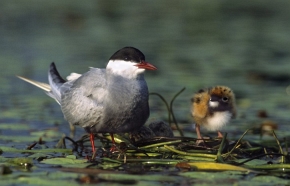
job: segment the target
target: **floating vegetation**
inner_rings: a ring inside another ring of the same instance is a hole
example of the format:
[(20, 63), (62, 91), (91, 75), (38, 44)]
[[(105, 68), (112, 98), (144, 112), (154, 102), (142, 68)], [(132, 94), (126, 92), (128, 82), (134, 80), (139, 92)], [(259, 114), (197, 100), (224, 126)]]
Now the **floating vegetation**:
[[(99, 183), (134, 184), (162, 183), (179, 184), (193, 184), (192, 179), (205, 178), (211, 178), (205, 182), (210, 185), (214, 183), (236, 183), (245, 178), (249, 181), (260, 180), (256, 177), (266, 176), (277, 183), (285, 184), (285, 178), (289, 179), (290, 161), (287, 138), (280, 140), (274, 131), (271, 130), (272, 140), (260, 144), (243, 138), (253, 130), (248, 128), (235, 142), (228, 139), (226, 132), (222, 139), (204, 139), (203, 143), (197, 144), (197, 139), (185, 136), (174, 116), (173, 103), (176, 98), (185, 89), (183, 88), (173, 98), (169, 103), (159, 94), (154, 92), (167, 106), (169, 124), (173, 123), (180, 136), (173, 136), (171, 126), (163, 122), (156, 122), (148, 127), (141, 128), (138, 132), (130, 134), (113, 134), (117, 145), (115, 151), (111, 152), (110, 148), (112, 144), (110, 134), (95, 134), (97, 149), (96, 153), (92, 154), (89, 136), (85, 135), (77, 140), (62, 134), (54, 128), (47, 129), (40, 132), (31, 130), (29, 138), (13, 136), (0, 135), (0, 140), (4, 141), (25, 142), (26, 146), (21, 149), (13, 146), (0, 145), (0, 170), (3, 178), (0, 183), (17, 184), (26, 184), (47, 185), (55, 183), (50, 179), (55, 179), (64, 184), (79, 185), (86, 183), (94, 184)], [(0, 130), (9, 130), (13, 128), (6, 124)], [(19, 124), (18, 130), (27, 130), (28, 128)], [(37, 172), (43, 169), (49, 173)]]
[[(161, 137), (155, 137), (149, 140), (144, 141), (137, 144), (126, 144), (127, 146), (126, 151), (119, 150), (119, 148), (114, 152), (109, 152), (109, 150), (101, 147), (99, 149), (95, 160), (90, 161), (96, 165), (101, 166), (110, 162), (110, 166), (106, 167), (122, 168), (124, 164), (137, 163), (148, 166), (153, 166), (178, 167), (183, 164), (192, 167), (189, 169), (198, 170), (225, 171), (225, 170), (246, 171), (272, 171), (284, 173), (290, 166), (287, 162), (289, 162), (289, 155), (282, 152), (281, 154), (282, 147), (278, 145), (275, 147), (268, 147), (247, 141), (243, 141), (242, 138), (246, 133), (238, 140), (230, 143), (229, 143), (225, 136), (222, 140), (209, 139), (205, 141), (205, 145), (196, 145), (196, 138), (182, 137), (175, 137), (171, 138)], [(262, 161), (265, 164), (256, 165), (250, 162), (257, 159)], [(119, 141), (128, 141), (128, 139), (124, 139), (124, 136), (114, 136)], [(109, 138), (99, 136), (103, 141), (108, 140), (109, 144)], [(78, 144), (82, 142), (79, 141), (73, 144)], [(84, 136), (83, 142), (87, 141)], [(124, 155), (122, 160), (120, 154)], [(88, 143), (86, 148), (90, 148)], [(154, 170), (157, 167), (153, 167)]]

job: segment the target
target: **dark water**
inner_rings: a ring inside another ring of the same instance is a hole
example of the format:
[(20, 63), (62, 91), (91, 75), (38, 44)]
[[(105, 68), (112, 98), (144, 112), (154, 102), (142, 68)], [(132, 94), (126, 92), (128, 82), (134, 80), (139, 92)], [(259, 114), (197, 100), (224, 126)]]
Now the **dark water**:
[[(286, 136), (290, 117), (290, 95), (285, 91), (290, 82), (290, 1), (273, 1), (267, 0), (249, 1), (233, 1), (227, 0), (209, 1), (175, 1), (171, 0), (153, 1), (109, 1), (105, 0), (95, 1), (54, 1), (40, 2), (32, 0), (28, 1), (0, 1), (0, 63), (1, 67), (0, 84), (0, 120), (1, 124), (28, 126), (28, 128), (17, 132), (13, 129), (2, 128), (1, 134), (5, 136), (14, 135), (31, 136), (31, 132), (54, 128), (60, 129), (60, 134), (69, 134), (69, 128), (63, 117), (57, 104), (40, 90), (16, 78), (16, 74), (40, 81), (47, 82), (47, 72), (49, 64), (54, 61), (64, 78), (71, 72), (84, 73), (90, 66), (97, 67), (105, 67), (108, 59), (116, 51), (125, 46), (133, 46), (141, 50), (146, 56), (146, 60), (158, 66), (158, 71), (146, 73), (146, 78), (151, 92), (157, 92), (163, 95), (169, 101), (181, 88), (186, 87), (185, 91), (175, 101), (174, 108), (178, 121), (185, 124), (191, 124), (190, 107), (190, 97), (193, 93), (201, 88), (216, 85), (225, 85), (231, 87), (237, 95), (239, 117), (225, 131), (229, 132), (230, 137), (243, 133), (245, 129), (260, 123), (255, 114), (260, 110), (266, 110), (271, 119), (279, 125), (278, 133), (281, 137)], [(158, 119), (166, 119), (167, 113), (165, 107), (157, 97), (150, 97), (151, 113), (150, 121)], [(78, 129), (78, 136), (82, 135), (84, 130)], [(0, 143), (4, 144), (8, 141), (2, 138)]]

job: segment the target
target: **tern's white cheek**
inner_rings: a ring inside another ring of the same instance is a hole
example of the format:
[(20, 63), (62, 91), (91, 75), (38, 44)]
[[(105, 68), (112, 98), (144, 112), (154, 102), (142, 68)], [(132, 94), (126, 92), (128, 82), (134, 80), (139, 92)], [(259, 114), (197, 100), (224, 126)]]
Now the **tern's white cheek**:
[(209, 106), (213, 108), (214, 108), (219, 106), (219, 102), (217, 101), (209, 101)]
[(137, 71), (136, 72), (139, 74), (144, 72), (145, 70), (146, 69), (139, 68), (135, 70)]
[(144, 72), (144, 69), (139, 69), (136, 65), (136, 63), (128, 61), (118, 60), (110, 60), (106, 68), (108, 70), (113, 74), (122, 76), (128, 78), (136, 78), (138, 74)]

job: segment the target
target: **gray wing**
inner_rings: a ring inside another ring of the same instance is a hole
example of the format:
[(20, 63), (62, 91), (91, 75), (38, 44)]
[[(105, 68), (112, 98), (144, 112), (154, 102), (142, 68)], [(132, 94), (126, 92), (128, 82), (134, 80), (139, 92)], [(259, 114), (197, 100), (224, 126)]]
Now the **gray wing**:
[(79, 125), (83, 127), (87, 127), (92, 126), (99, 122), (101, 118), (103, 110), (103, 101), (106, 94), (106, 73), (105, 69), (90, 68), (92, 69), (78, 78), (71, 81), (66, 82), (61, 88), (61, 108), (63, 113), (66, 120), (72, 124)]

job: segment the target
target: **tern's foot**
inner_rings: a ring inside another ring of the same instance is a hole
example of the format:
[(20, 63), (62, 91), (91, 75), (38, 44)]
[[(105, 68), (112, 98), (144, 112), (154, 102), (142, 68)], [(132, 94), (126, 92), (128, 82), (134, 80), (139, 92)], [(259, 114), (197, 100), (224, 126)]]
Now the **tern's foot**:
[(85, 158), (86, 160), (91, 161), (92, 159), (92, 157), (88, 155), (86, 155)]
[(199, 146), (207, 146), (205, 144), (205, 140), (211, 139), (208, 137), (200, 137), (202, 138), (198, 138), (196, 141), (196, 145)]
[(118, 150), (116, 146), (116, 144), (112, 144), (111, 149), (110, 147), (110, 152), (113, 152)]

